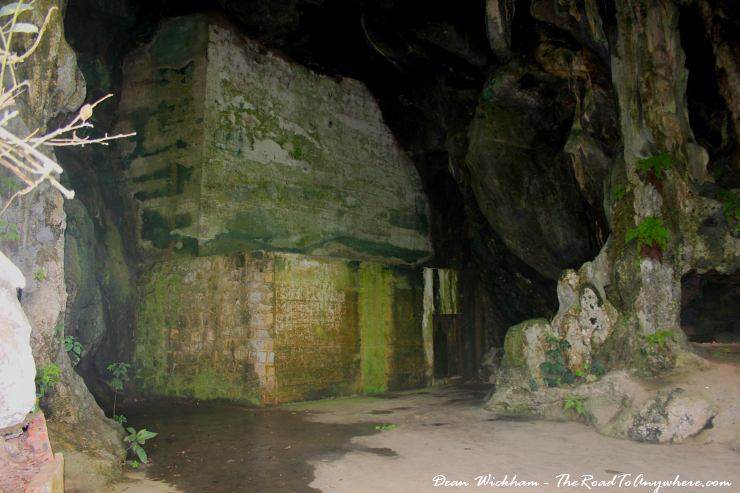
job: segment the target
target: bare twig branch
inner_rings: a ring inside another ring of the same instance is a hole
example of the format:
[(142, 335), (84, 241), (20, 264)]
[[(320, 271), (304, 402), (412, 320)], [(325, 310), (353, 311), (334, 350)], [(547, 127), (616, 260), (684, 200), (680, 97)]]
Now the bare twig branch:
[[(14, 193), (0, 211), (1, 216), (15, 198), (28, 193), (47, 180), (67, 198), (72, 199), (75, 193), (67, 189), (58, 182), (52, 173), (62, 173), (63, 169), (53, 160), (38, 150), (39, 146), (82, 146), (95, 143), (105, 145), (112, 140), (134, 136), (135, 133), (110, 136), (106, 133), (103, 137), (95, 138), (78, 136), (76, 131), (95, 127), (87, 121), (92, 117), (94, 107), (112, 96), (112, 93), (91, 104), (85, 104), (73, 120), (66, 125), (41, 136), (37, 136), (38, 129), (25, 138), (19, 138), (4, 128), (10, 120), (18, 115), (18, 111), (9, 111), (6, 109), (15, 103), (15, 99), (30, 85), (28, 81), (17, 82), (15, 75), (15, 66), (28, 58), (37, 48), (54, 12), (59, 8), (53, 7), (49, 10), (33, 44), (20, 56), (10, 50), (19, 13), (30, 9), (21, 7), (32, 5), (34, 0), (25, 4), (20, 0), (10, 21), (0, 27), (0, 56), (2, 64), (0, 68), (0, 111), (6, 108), (5, 114), (0, 118), (0, 165), (8, 169), (24, 183), (26, 187)], [(7, 91), (3, 85), (7, 68), (12, 78), (12, 85)], [(20, 32), (29, 32), (28, 29), (16, 29)]]

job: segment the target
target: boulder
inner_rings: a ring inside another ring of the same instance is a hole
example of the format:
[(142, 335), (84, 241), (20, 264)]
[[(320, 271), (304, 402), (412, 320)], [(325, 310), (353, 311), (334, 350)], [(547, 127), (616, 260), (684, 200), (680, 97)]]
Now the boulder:
[(34, 379), (35, 375), (35, 367), (30, 345), (31, 328), (17, 298), (16, 289), (25, 287), (25, 280), (19, 269), (0, 252), (0, 306), (4, 307), (0, 315), (0, 429), (20, 424), (32, 409), (35, 401)]
[(567, 81), (514, 58), (495, 75), (484, 87), (476, 114), (469, 131), (469, 150), (466, 161), (470, 171), (471, 185), (482, 213), (510, 251), (544, 277), (556, 280), (563, 269), (577, 267), (598, 253), (600, 233), (593, 225), (599, 213), (586, 199), (574, 171), (573, 154), (580, 155), (574, 144), (564, 151), (576, 112), (576, 98)]

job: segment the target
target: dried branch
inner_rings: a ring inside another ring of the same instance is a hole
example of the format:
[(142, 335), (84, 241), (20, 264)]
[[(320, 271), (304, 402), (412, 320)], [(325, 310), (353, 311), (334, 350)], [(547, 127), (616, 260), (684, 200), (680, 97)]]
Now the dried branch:
[[(0, 110), (7, 109), (0, 119), (0, 165), (8, 169), (27, 186), (15, 192), (0, 211), (1, 216), (16, 197), (27, 194), (46, 180), (70, 200), (75, 194), (60, 184), (52, 174), (64, 172), (56, 162), (39, 151), (39, 146), (82, 146), (95, 143), (105, 145), (112, 140), (134, 136), (134, 133), (110, 136), (106, 133), (103, 137), (95, 138), (77, 136), (77, 131), (95, 127), (87, 121), (92, 117), (94, 107), (113, 95), (108, 95), (91, 104), (85, 104), (73, 120), (66, 125), (41, 136), (37, 136), (38, 129), (25, 138), (19, 138), (4, 128), (12, 119), (18, 115), (18, 111), (8, 112), (7, 108), (13, 105), (17, 97), (30, 85), (28, 81), (17, 82), (14, 68), (29, 57), (37, 48), (54, 12), (58, 7), (52, 7), (47, 13), (41, 28), (28, 23), (18, 23), (18, 17), (20, 13), (33, 9), (33, 0), (27, 4), (20, 0), (15, 5), (15, 10), (3, 10), (1, 17), (11, 16), (11, 19), (0, 27), (0, 56), (2, 60), (0, 71), (0, 82), (5, 80), (6, 68), (12, 77), (12, 86), (6, 90), (4, 84), (0, 84)], [(34, 43), (20, 56), (10, 50), (14, 32), (25, 33), (37, 33)]]

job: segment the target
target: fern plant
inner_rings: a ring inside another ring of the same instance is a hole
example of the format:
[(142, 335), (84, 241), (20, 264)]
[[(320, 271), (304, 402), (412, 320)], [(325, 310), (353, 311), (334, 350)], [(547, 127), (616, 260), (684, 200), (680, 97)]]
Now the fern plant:
[[(732, 226), (734, 221), (740, 221), (740, 198), (730, 190), (721, 190), (716, 195), (717, 199), (723, 203), (723, 208), (725, 216), (729, 225)], [(736, 225), (735, 230), (736, 232), (740, 233), (740, 225)]]
[(651, 184), (653, 184), (660, 193), (663, 193), (662, 178), (664, 171), (670, 169), (671, 165), (668, 151), (664, 150), (658, 155), (643, 159), (637, 159), (636, 164), (636, 168), (637, 172), (644, 172)]
[(664, 221), (654, 216), (648, 216), (638, 224), (638, 227), (627, 231), (625, 240), (628, 242), (636, 238), (637, 240), (637, 248), (641, 255), (646, 255), (655, 260), (662, 262), (662, 252), (666, 250), (667, 246), (667, 242), (670, 237), (670, 234), (667, 229), (663, 227)]
[(581, 402), (581, 397), (576, 395), (568, 394), (566, 400), (564, 404), (564, 410), (573, 409), (577, 414), (579, 416), (585, 413), (585, 407), (582, 401)]
[(563, 351), (568, 349), (572, 346), (566, 339), (561, 339), (549, 333), (546, 338), (555, 347), (545, 352), (545, 355), (551, 360), (543, 362), (539, 365), (541, 370), (550, 376), (544, 378), (545, 384), (549, 387), (559, 387), (564, 383), (571, 385), (575, 383), (575, 376), (571, 370), (566, 365), (563, 358)]

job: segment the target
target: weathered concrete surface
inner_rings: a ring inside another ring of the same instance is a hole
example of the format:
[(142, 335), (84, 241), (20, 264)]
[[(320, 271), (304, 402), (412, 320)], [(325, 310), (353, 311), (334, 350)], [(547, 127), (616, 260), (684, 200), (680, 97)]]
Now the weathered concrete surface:
[(274, 341), (273, 318), (274, 314), (273, 255), (257, 252), (253, 255), (239, 254), (158, 263), (145, 266), (139, 278), (140, 299), (138, 305), (135, 359), (139, 390), (148, 395), (211, 399), (220, 398), (255, 403), (274, 402), (276, 397), (274, 361), (268, 362), (267, 351), (271, 353)]
[(291, 63), (237, 33), (224, 22), (200, 14), (166, 21), (152, 43), (134, 52), (126, 62), (119, 131), (136, 130), (140, 134), (123, 148), (123, 165), (138, 207), (140, 254), (145, 261), (168, 258), (264, 249), (372, 260), (415, 263), (429, 256), (431, 248), (428, 236), (428, 208), (418, 174), (385, 125), (376, 102), (365, 85), (351, 79), (334, 80)]
[(140, 300), (137, 318), (136, 359), (138, 388), (146, 395), (228, 400), (263, 404), (423, 387), (430, 381), (423, 336), (424, 284), (423, 269), (418, 268), (257, 251), (252, 252), (156, 263), (144, 266), (140, 278)]

